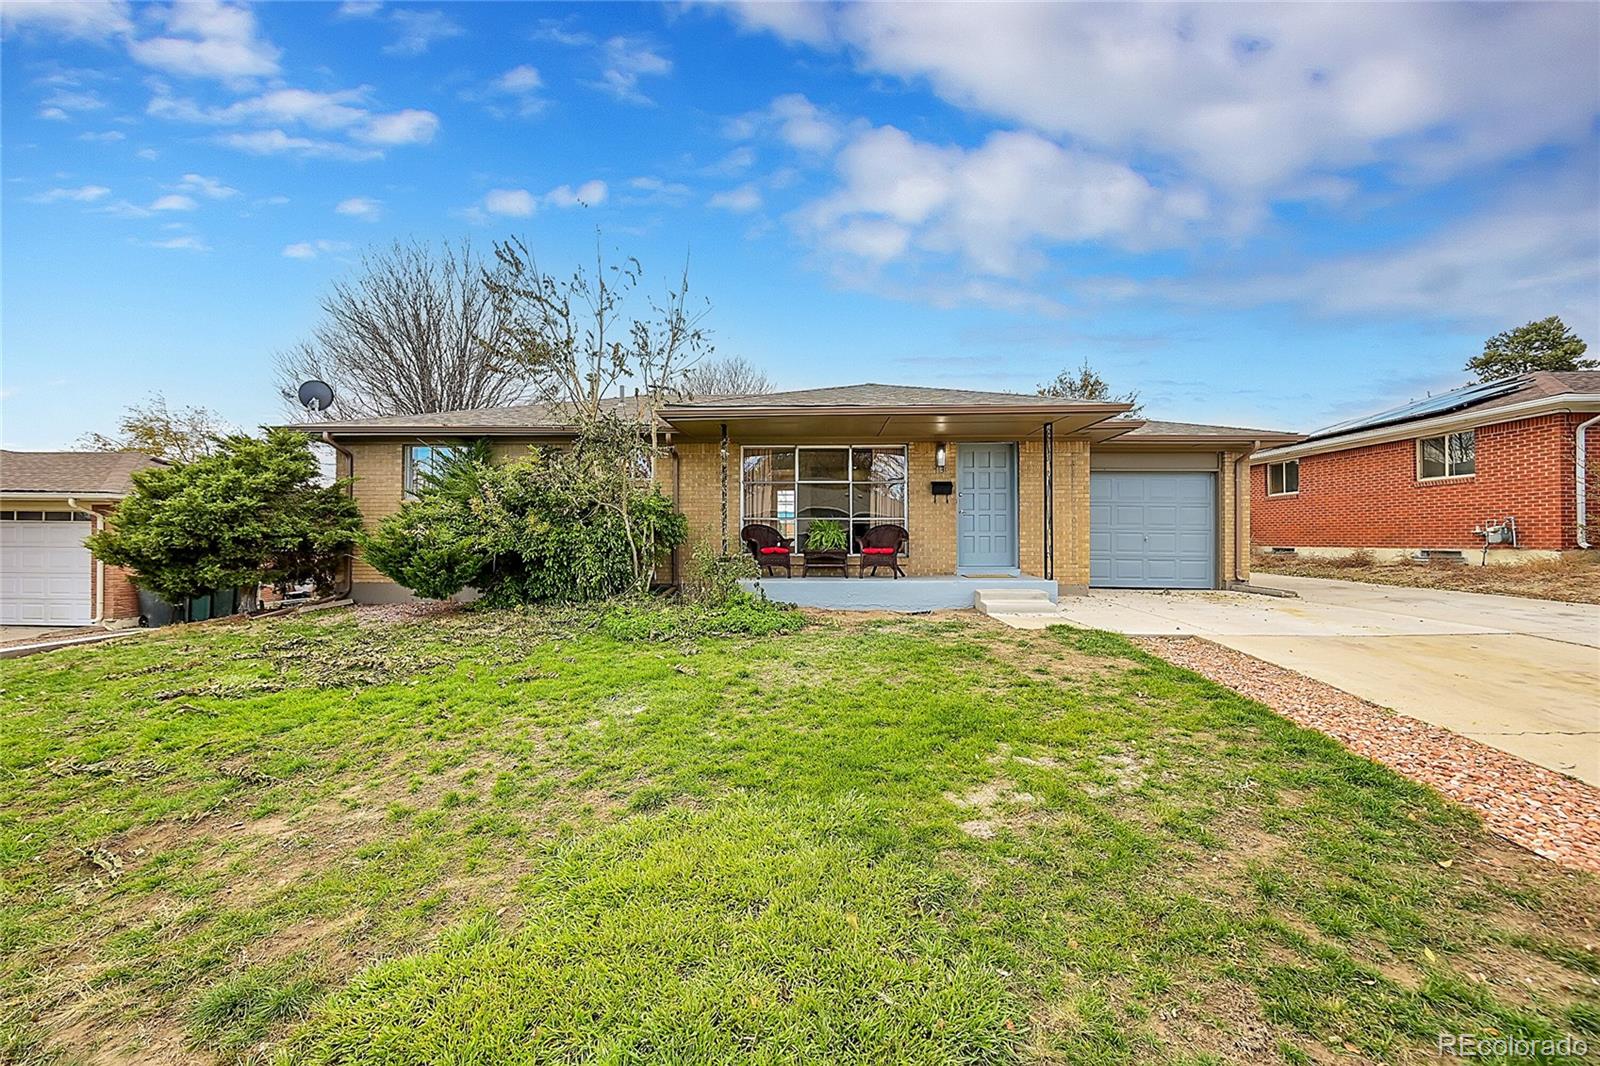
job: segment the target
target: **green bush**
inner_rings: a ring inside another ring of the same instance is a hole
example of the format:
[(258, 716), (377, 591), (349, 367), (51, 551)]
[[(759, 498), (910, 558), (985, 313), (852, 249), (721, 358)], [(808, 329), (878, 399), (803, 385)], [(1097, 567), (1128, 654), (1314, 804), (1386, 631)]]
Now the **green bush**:
[(600, 630), (616, 640), (628, 642), (672, 640), (698, 637), (739, 635), (762, 636), (795, 631), (807, 624), (804, 616), (792, 606), (772, 602), (741, 591), (718, 606), (693, 603), (674, 603), (645, 599), (620, 603), (606, 610), (600, 620)]
[(366, 557), (376, 569), (422, 596), (442, 600), (467, 587), (476, 588), (489, 606), (592, 601), (644, 589), (659, 556), (686, 538), (687, 522), (654, 486), (641, 484), (632, 471), (620, 467), (601, 444), (587, 448), (582, 440), (571, 452), (536, 452), (506, 465), (491, 465), (483, 448), (454, 463), (360, 542)]
[(754, 559), (747, 554), (723, 556), (708, 544), (701, 544), (695, 548), (687, 571), (684, 591), (689, 599), (715, 608), (745, 594), (739, 582), (743, 579), (759, 579), (760, 573)]
[(331, 588), (339, 563), (355, 541), (361, 516), (344, 483), (318, 485), (319, 465), (304, 435), (274, 429), (261, 439), (239, 434), (218, 440), (216, 453), (191, 461), (134, 473), (134, 490), (111, 514), (105, 529), (87, 538), (88, 549), (100, 560), (135, 570), (135, 582), (174, 603), (220, 588), (273, 584), (282, 587), (310, 579), (323, 591)]

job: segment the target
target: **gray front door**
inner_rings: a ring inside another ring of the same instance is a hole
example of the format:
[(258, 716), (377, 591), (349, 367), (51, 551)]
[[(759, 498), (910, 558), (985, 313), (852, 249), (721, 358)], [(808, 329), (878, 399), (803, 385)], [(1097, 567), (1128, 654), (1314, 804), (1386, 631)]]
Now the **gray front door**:
[(1097, 472), (1090, 475), (1090, 586), (1105, 587), (1209, 588), (1215, 583), (1216, 565), (1215, 483), (1211, 473), (1123, 473)]
[(958, 466), (958, 568), (971, 570), (985, 568), (1010, 569), (1017, 566), (1015, 449), (1011, 444), (961, 444), (957, 446)]

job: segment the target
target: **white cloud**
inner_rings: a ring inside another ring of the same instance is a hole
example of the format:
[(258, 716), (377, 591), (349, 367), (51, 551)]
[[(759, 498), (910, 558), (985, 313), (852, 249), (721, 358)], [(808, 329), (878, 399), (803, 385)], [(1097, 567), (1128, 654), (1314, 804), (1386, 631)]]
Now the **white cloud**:
[(458, 23), (441, 11), (396, 10), (389, 16), (396, 29), (396, 38), (382, 50), (388, 54), (407, 57), (419, 56), (425, 53), (437, 42), (463, 35), (465, 31)]
[(1042, 247), (1092, 241), (1139, 249), (1180, 240), (1187, 227), (1207, 215), (1206, 199), (1190, 187), (1160, 188), (1127, 165), (1088, 152), (1063, 147), (1033, 132), (997, 132), (973, 149), (920, 142), (897, 128), (887, 126), (863, 131), (844, 147), (835, 163), (842, 184), (835, 192), (806, 206), (795, 216), (798, 226), (825, 247), (882, 263), (915, 249), (958, 257), (966, 268), (990, 275), (1020, 276), (1040, 267)]
[(39, 32), (75, 39), (101, 41), (131, 32), (132, 26), (128, 4), (119, 0), (73, 2), (7, 2), (0, 5), (0, 26), (9, 34), (13, 32)]
[(747, 183), (736, 188), (714, 194), (708, 201), (708, 205), (715, 208), (721, 208), (737, 213), (746, 213), (756, 210), (762, 205), (763, 199), (760, 191), (754, 183)]
[(382, 214), (382, 206), (380, 201), (365, 197), (353, 197), (344, 200), (337, 204), (334, 210), (339, 214), (370, 222), (378, 221)]
[(599, 80), (590, 84), (607, 92), (619, 100), (631, 104), (649, 106), (655, 103), (638, 87), (641, 78), (665, 76), (673, 69), (671, 60), (659, 54), (651, 44), (638, 38), (614, 35), (601, 44), (601, 72)]
[(524, 189), (496, 189), (488, 192), (483, 199), (483, 209), (491, 214), (515, 217), (529, 217), (535, 212), (537, 202), (533, 194)]
[(354, 131), (355, 138), (370, 144), (393, 146), (427, 143), (432, 140), (440, 125), (438, 117), (433, 112), (417, 109), (407, 109), (401, 111), (373, 116), (364, 124)]
[(549, 191), (543, 199), (546, 204), (560, 208), (567, 208), (581, 206), (598, 206), (604, 202), (608, 194), (608, 185), (602, 180), (591, 180), (579, 185), (576, 189), (564, 184)]
[(208, 77), (234, 82), (277, 74), (280, 50), (259, 36), (254, 14), (248, 7), (214, 0), (181, 0), (164, 9), (166, 35), (128, 42), (129, 55), (137, 62), (182, 77)]
[(325, 254), (336, 254), (350, 250), (350, 245), (346, 242), (319, 239), (288, 244), (280, 254), (287, 258), (307, 260)]
[(135, 156), (140, 159), (146, 161), (152, 161), (159, 158), (159, 151), (153, 148), (142, 148), (135, 152)]
[(309, 158), (326, 158), (350, 161), (364, 161), (382, 158), (382, 153), (374, 149), (363, 149), (339, 142), (290, 135), (279, 129), (226, 134), (216, 140), (224, 146), (256, 155), (288, 154)]
[(839, 142), (842, 132), (837, 122), (826, 115), (801, 94), (786, 94), (775, 99), (769, 109), (770, 116), (777, 123), (779, 136), (792, 147), (803, 151), (829, 153)]
[(93, 132), (87, 131), (78, 135), (77, 139), (81, 141), (107, 143), (118, 142), (126, 139), (126, 135), (119, 130)]
[(170, 194), (159, 197), (149, 205), (149, 210), (154, 212), (173, 211), (191, 211), (197, 209), (198, 203), (191, 197), (181, 194)]
[(108, 105), (95, 91), (87, 90), (56, 89), (43, 98), (39, 116), (55, 120), (66, 120), (76, 113), (106, 109)]
[(1600, 18), (1592, 5), (1070, 5), (869, 4), (834, 7), (747, 3), (731, 9), (746, 26), (773, 31), (791, 41), (840, 49), (865, 71), (926, 83), (949, 103), (1125, 158), (1154, 157), (1235, 197), (1258, 198), (1313, 177), (1378, 163), (1403, 180), (1432, 180), (1490, 161), (1511, 159), (1546, 144), (1579, 144), (1592, 137), (1596, 106), (1594, 56), (1600, 52)]
[(336, 15), (341, 18), (351, 19), (358, 18), (369, 18), (378, 14), (382, 7), (380, 0), (345, 0), (336, 11)]
[(685, 183), (669, 182), (655, 176), (640, 176), (632, 179), (627, 183), (628, 191), (624, 196), (623, 201), (630, 205), (648, 206), (653, 205), (680, 206), (688, 201), (693, 191)]
[(1527, 194), (1424, 237), (1392, 247), (1329, 258), (1295, 269), (1262, 271), (1251, 276), (1227, 279), (1198, 279), (1133, 288), (1135, 293), (1153, 290), (1174, 300), (1224, 306), (1256, 306), (1280, 303), (1306, 307), (1321, 314), (1369, 319), (1376, 314), (1471, 322), (1485, 326), (1524, 321), (1558, 313), (1582, 335), (1595, 336), (1600, 327), (1600, 307), (1594, 296), (1600, 289), (1600, 233), (1595, 229), (1593, 205), (1546, 187), (1537, 195)]
[(530, 65), (524, 64), (510, 69), (496, 79), (494, 86), (500, 91), (510, 93), (524, 93), (542, 87), (542, 79), (536, 68)]
[[(361, 88), (323, 92), (294, 88), (276, 89), (220, 107), (203, 107), (191, 99), (175, 97), (159, 91), (148, 104), (147, 113), (159, 118), (215, 125), (300, 125), (322, 133), (340, 133), (364, 145), (388, 147), (428, 143), (441, 125), (435, 113), (415, 108), (376, 114), (367, 105), (372, 90)], [(279, 129), (222, 137), (222, 143), (259, 154), (284, 152), (350, 159), (374, 159), (383, 153), (324, 139), (294, 137)]]
[(178, 189), (208, 198), (218, 200), (227, 199), (237, 195), (238, 190), (223, 183), (218, 179), (193, 173), (185, 173), (174, 187)]
[(609, 192), (607, 184), (597, 179), (584, 182), (575, 188), (567, 184), (560, 185), (539, 196), (525, 189), (497, 189), (489, 191), (478, 206), (469, 207), (462, 213), (472, 221), (482, 221), (485, 214), (514, 217), (531, 217), (540, 205), (558, 208), (569, 208), (583, 206), (597, 206), (605, 201)]
[(176, 250), (200, 252), (207, 252), (211, 250), (202, 238), (191, 234), (184, 234), (165, 239), (139, 242), (148, 247), (166, 250)]
[(91, 203), (102, 199), (112, 191), (108, 187), (97, 185), (85, 185), (71, 188), (56, 188), (28, 197), (30, 202), (45, 204), (65, 201), (72, 202)]

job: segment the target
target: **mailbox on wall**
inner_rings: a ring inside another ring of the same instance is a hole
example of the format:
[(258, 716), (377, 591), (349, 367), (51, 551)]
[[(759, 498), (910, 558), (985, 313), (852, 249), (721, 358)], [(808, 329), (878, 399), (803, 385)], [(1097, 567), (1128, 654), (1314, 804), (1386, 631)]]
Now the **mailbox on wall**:
[(953, 482), (947, 480), (941, 481), (937, 480), (930, 483), (932, 497), (948, 497), (953, 495)]

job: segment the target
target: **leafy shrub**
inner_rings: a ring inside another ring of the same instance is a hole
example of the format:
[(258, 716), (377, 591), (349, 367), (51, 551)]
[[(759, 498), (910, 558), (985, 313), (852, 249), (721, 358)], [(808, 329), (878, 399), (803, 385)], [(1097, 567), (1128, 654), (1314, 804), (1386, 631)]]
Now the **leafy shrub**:
[(419, 495), (360, 540), (367, 559), (376, 569), (423, 596), (441, 600), (467, 587), (476, 588), (489, 606), (598, 600), (646, 587), (657, 557), (686, 539), (687, 521), (653, 485), (641, 485), (634, 471), (620, 467), (603, 442), (590, 448), (582, 440), (569, 452), (534, 452), (507, 465), (491, 465), (481, 447), (420, 488)]
[(134, 491), (112, 512), (105, 529), (88, 537), (87, 546), (99, 560), (135, 570), (135, 582), (174, 603), (219, 588), (272, 584), (283, 587), (310, 579), (323, 591), (331, 588), (341, 559), (355, 541), (360, 525), (359, 509), (347, 494), (348, 482), (318, 485), (319, 465), (304, 435), (274, 429), (262, 438), (236, 434), (217, 441), (215, 453), (191, 461), (134, 473)]
[(759, 579), (759, 570), (753, 558), (746, 554), (724, 556), (706, 543), (695, 547), (687, 572), (684, 591), (691, 600), (713, 607), (719, 607), (744, 594), (740, 581), (744, 579)]
[(610, 608), (600, 617), (600, 630), (615, 639), (628, 642), (672, 640), (697, 637), (738, 635), (765, 636), (798, 630), (806, 624), (804, 616), (790, 605), (777, 604), (742, 591), (718, 606), (693, 603), (674, 604), (658, 600), (639, 600), (620, 603)]
[(829, 519), (814, 521), (808, 532), (805, 543), (805, 550), (809, 552), (846, 552), (850, 548), (847, 532), (842, 523)]

